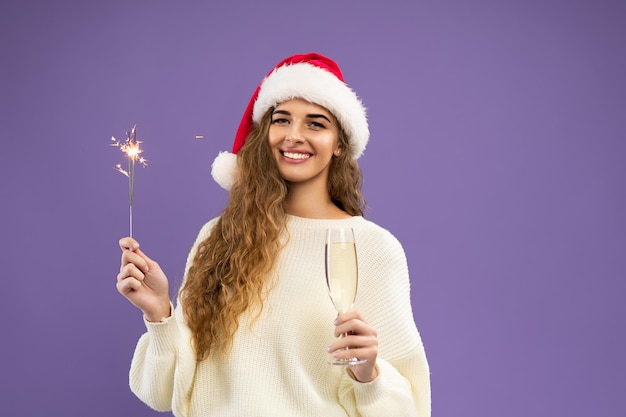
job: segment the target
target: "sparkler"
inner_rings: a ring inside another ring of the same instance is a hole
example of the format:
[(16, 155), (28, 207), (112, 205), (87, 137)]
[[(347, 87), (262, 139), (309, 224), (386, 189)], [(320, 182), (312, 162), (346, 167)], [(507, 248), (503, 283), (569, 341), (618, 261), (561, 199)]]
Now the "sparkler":
[(129, 226), (130, 232), (129, 236), (133, 237), (133, 212), (134, 188), (135, 166), (137, 162), (143, 166), (147, 166), (147, 160), (140, 155), (143, 151), (140, 147), (141, 141), (137, 141), (136, 128), (136, 124), (130, 132), (126, 132), (126, 141), (119, 141), (114, 137), (110, 138), (113, 142), (110, 146), (118, 147), (126, 156), (128, 159), (128, 170), (123, 169), (121, 164), (117, 164), (115, 167), (116, 170), (128, 177), (129, 181)]

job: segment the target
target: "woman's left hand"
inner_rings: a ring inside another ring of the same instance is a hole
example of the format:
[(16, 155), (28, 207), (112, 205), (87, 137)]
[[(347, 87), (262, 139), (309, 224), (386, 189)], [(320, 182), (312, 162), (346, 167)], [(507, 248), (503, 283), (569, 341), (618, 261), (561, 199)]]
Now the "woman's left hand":
[[(349, 366), (358, 382), (372, 382), (378, 375), (376, 365), (376, 360), (378, 352), (378, 342), (377, 331), (364, 320), (359, 311), (355, 310), (350, 310), (345, 313), (338, 314), (335, 324), (335, 336), (339, 338), (329, 346), (328, 350), (335, 358), (340, 359), (356, 357), (360, 359), (365, 359), (366, 363)], [(339, 337), (343, 334), (347, 335), (343, 337)]]

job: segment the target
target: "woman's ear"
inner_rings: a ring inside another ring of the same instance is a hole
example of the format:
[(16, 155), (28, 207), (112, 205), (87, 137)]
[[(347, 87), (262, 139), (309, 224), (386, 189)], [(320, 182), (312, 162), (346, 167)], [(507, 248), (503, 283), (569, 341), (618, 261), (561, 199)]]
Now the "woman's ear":
[(339, 157), (341, 155), (342, 151), (341, 147), (339, 145), (336, 150), (335, 150), (333, 154), (334, 154), (335, 157)]

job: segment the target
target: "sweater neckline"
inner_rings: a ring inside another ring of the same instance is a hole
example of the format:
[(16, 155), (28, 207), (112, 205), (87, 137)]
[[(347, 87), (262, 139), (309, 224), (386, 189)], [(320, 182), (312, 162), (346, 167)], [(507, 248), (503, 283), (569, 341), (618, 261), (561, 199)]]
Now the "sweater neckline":
[(288, 214), (287, 217), (287, 224), (290, 229), (325, 229), (335, 227), (354, 227), (362, 223), (365, 219), (361, 216), (354, 216), (342, 219), (317, 219), (300, 217)]

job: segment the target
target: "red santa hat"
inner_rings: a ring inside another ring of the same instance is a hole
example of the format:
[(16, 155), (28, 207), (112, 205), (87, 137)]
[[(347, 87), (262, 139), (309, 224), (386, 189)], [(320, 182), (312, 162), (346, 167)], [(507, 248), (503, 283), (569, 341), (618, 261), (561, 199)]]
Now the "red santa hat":
[(237, 154), (254, 126), (258, 124), (265, 113), (271, 108), (290, 99), (299, 98), (326, 108), (334, 115), (347, 135), (353, 156), (359, 158), (366, 147), (369, 137), (369, 131), (365, 107), (354, 91), (346, 84), (338, 66), (333, 60), (316, 53), (296, 55), (286, 58), (275, 66), (256, 89), (246, 109), (235, 137), (232, 152), (220, 152), (213, 162), (212, 169), (212, 176), (219, 185), (229, 190), (237, 179)]

